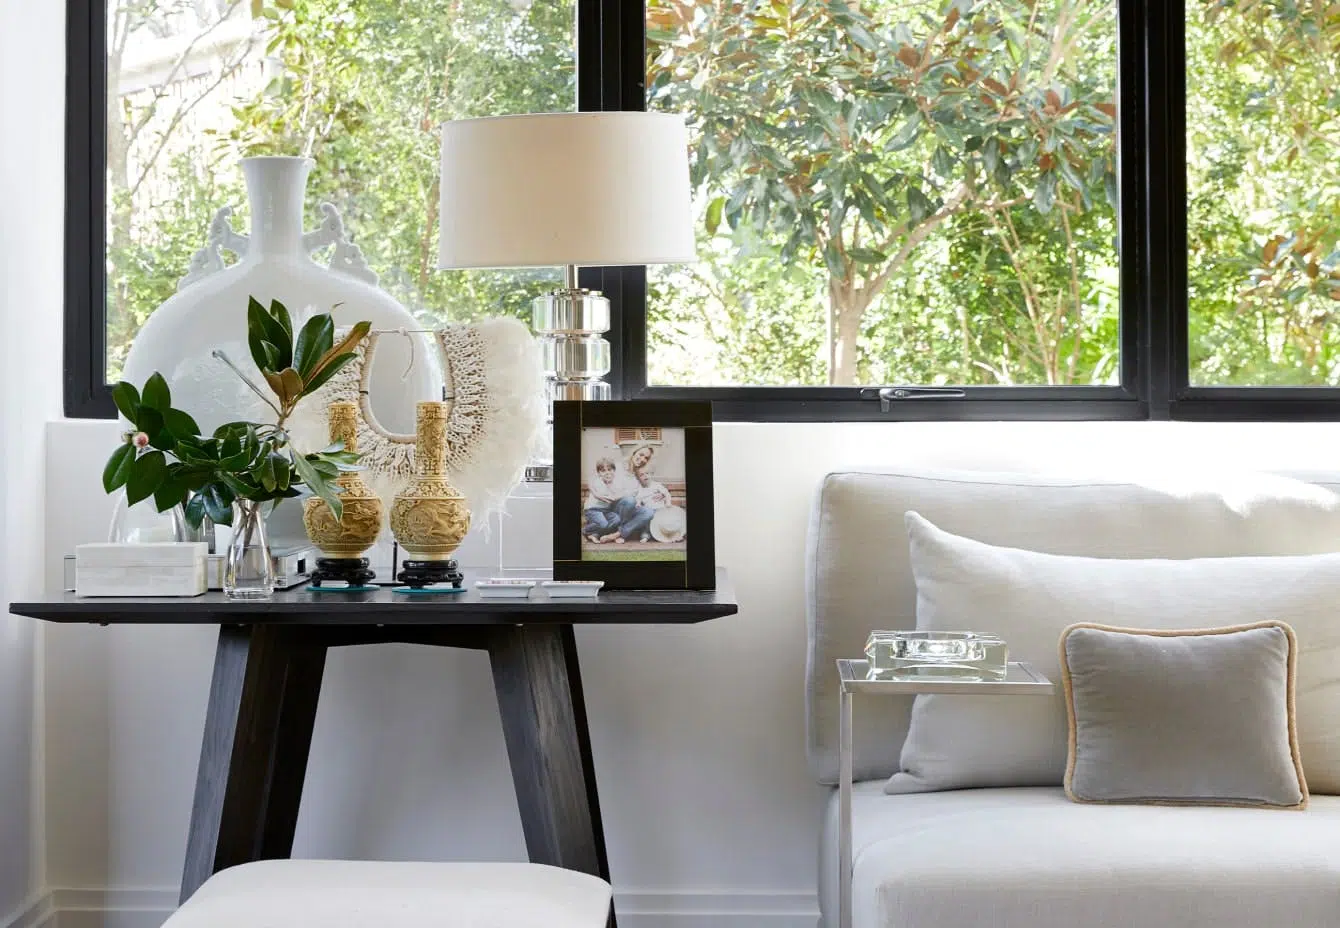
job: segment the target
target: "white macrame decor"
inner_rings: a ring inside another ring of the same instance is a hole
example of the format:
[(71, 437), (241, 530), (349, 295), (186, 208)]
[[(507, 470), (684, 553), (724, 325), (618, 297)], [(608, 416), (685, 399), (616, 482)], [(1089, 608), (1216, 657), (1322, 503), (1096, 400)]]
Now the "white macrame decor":
[[(478, 514), (500, 510), (509, 492), (521, 481), (526, 465), (542, 440), (546, 415), (543, 373), (538, 343), (523, 323), (511, 318), (489, 318), (476, 323), (449, 324), (433, 332), (451, 407), (446, 430), (448, 477)], [(365, 480), (388, 504), (414, 474), (414, 434), (394, 434), (382, 426), (373, 412), (369, 381), (380, 338), (415, 337), (412, 333), (381, 335), (373, 332), (356, 348), (356, 358), (302, 405), (290, 421), (290, 432), (297, 447), (314, 450), (326, 444), (325, 408), (332, 400), (356, 401), (361, 412), (357, 438)], [(338, 329), (336, 339), (349, 330)]]

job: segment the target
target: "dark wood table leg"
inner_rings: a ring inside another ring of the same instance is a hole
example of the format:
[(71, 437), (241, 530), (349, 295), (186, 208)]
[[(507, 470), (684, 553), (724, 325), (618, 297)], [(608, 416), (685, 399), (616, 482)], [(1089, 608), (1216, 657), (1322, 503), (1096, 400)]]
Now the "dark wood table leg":
[(573, 627), (547, 624), (498, 627), (494, 632), (489, 649), (492, 671), (530, 861), (609, 877)]
[(255, 860), (287, 857), (291, 851), (327, 650), (316, 629), (258, 625), (220, 627), (180, 895), (183, 902), (212, 874), (226, 867)]

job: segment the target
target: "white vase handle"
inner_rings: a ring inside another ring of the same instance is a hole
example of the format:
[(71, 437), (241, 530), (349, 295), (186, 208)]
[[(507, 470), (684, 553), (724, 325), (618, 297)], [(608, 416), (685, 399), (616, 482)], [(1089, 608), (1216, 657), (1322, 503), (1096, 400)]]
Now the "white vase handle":
[(317, 230), (303, 234), (303, 248), (310, 254), (331, 244), (335, 246), (328, 265), (331, 270), (343, 273), (374, 286), (378, 284), (378, 275), (370, 269), (360, 248), (349, 240), (338, 209), (329, 202), (320, 204), (320, 210), (324, 218)]
[[(303, 234), (302, 249), (309, 254), (333, 244), (334, 248), (328, 265), (329, 269), (377, 286), (379, 277), (368, 265), (360, 248), (349, 239), (338, 210), (332, 203), (322, 203), (320, 209), (324, 218), (317, 230)], [(177, 286), (179, 292), (225, 268), (222, 252), (226, 250), (240, 257), (245, 255), (249, 247), (249, 237), (235, 231), (230, 224), (233, 208), (226, 206), (217, 210), (210, 224), (207, 244), (192, 256), (187, 274), (180, 279)]]
[(224, 269), (222, 251), (227, 250), (239, 256), (245, 255), (248, 247), (249, 237), (236, 232), (229, 223), (234, 209), (230, 206), (224, 206), (217, 210), (210, 224), (207, 244), (193, 255), (189, 264), (188, 273), (179, 280), (177, 287), (178, 293), (200, 280)]

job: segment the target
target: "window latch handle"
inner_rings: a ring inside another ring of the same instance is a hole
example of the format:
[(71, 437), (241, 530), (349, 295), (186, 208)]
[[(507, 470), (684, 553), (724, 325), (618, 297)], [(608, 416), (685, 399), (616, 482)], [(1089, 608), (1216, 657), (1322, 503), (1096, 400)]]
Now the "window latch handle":
[(878, 394), (882, 411), (888, 412), (892, 402), (897, 401), (928, 399), (961, 398), (965, 396), (965, 391), (958, 388), (925, 387), (905, 386), (894, 386), (879, 389)]

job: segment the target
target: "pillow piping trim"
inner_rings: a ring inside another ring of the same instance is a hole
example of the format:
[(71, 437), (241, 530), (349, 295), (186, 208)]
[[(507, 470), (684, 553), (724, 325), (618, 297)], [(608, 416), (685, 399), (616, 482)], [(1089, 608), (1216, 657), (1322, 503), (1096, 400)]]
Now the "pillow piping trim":
[[(1065, 795), (1073, 802), (1086, 804), (1117, 805), (1206, 806), (1302, 811), (1308, 807), (1310, 796), (1303, 768), (1297, 736), (1295, 695), (1297, 652), (1296, 635), (1290, 625), (1277, 619), (1253, 623), (1204, 629), (1143, 629), (1084, 622), (1072, 624), (1062, 631), (1058, 643), (1062, 683), (1067, 713), (1067, 763), (1063, 783)], [(1077, 723), (1071, 674), (1065, 644), (1071, 632), (1080, 629), (1092, 629), (1116, 633), (1146, 635), (1156, 637), (1200, 637), (1229, 634), (1274, 627), (1283, 631), (1288, 645), (1286, 689), (1287, 729), (1291, 756), (1301, 796), (1297, 804), (1286, 805), (1228, 800), (1129, 799), (1115, 800), (1092, 799), (1079, 796), (1073, 791), (1072, 781), (1077, 759)]]

